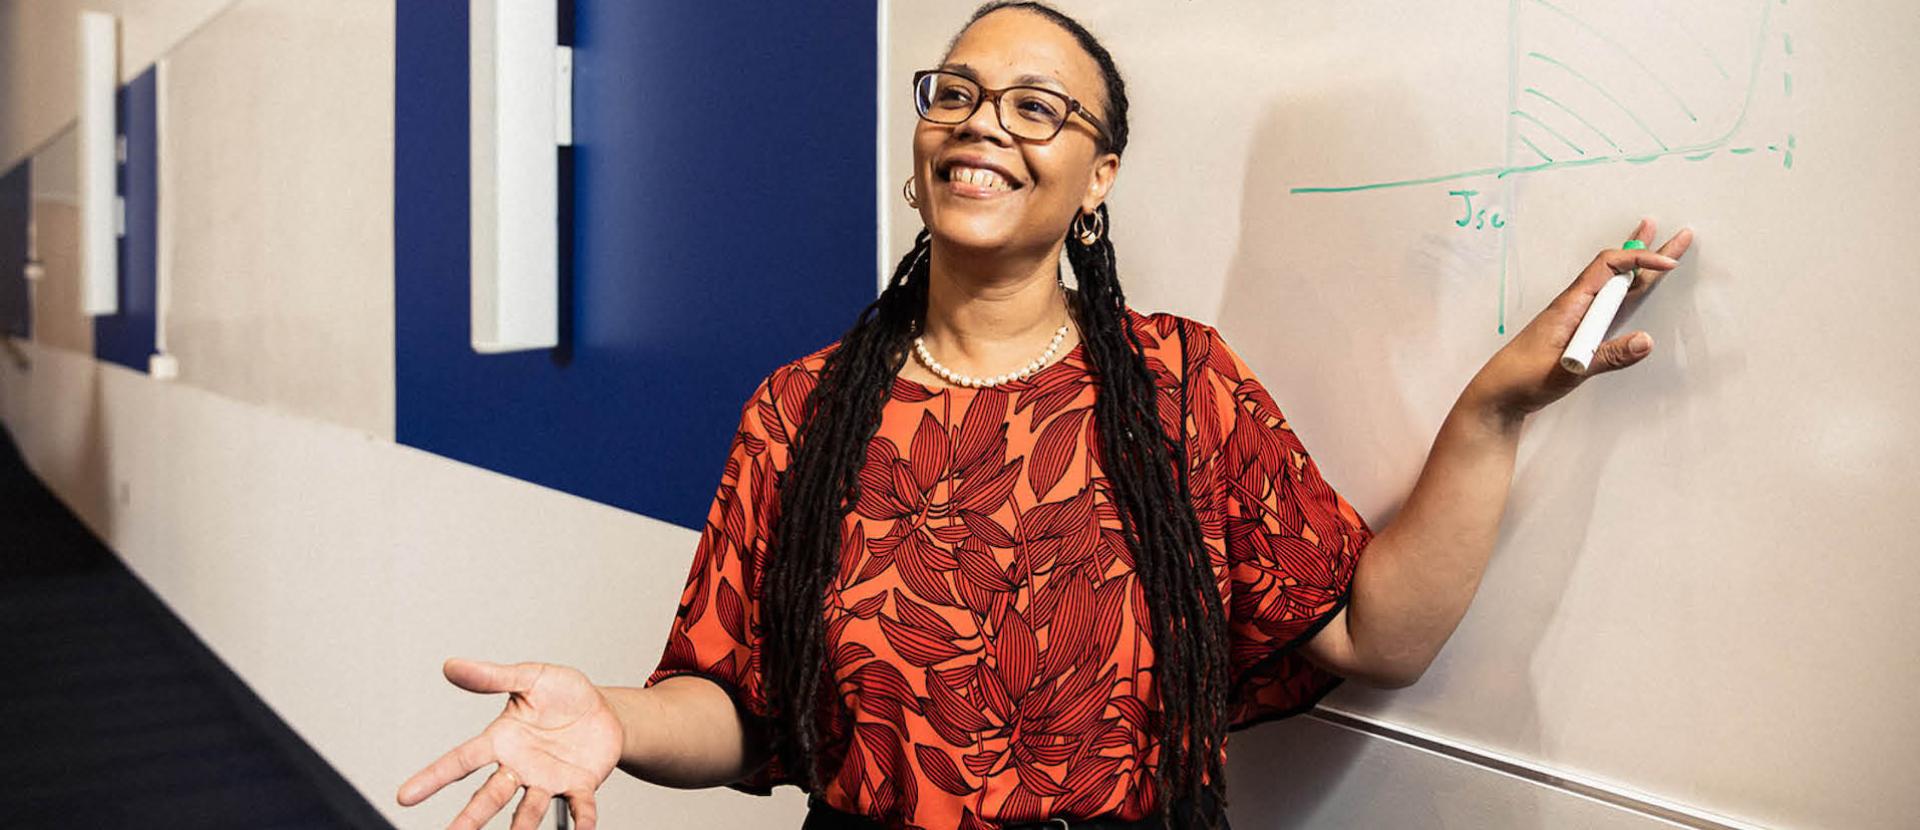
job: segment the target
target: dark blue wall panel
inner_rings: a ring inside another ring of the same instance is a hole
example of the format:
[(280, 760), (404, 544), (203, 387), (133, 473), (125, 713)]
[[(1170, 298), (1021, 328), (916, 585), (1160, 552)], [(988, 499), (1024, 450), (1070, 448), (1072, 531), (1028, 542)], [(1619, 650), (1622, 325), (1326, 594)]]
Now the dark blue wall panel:
[(630, 0), (579, 0), (574, 14), (576, 146), (562, 168), (571, 196), (563, 201), (562, 346), (550, 351), (482, 356), (469, 348), (466, 4), (397, 3), (395, 227), (396, 269), (397, 439), (403, 443), (691, 528), (703, 521), (741, 405), (757, 382), (776, 366), (834, 340), (875, 293), (875, 10), (871, 3), (635, 3)]
[(30, 297), (24, 271), (27, 261), (31, 195), (30, 162), (23, 161), (0, 177), (0, 325), (5, 334), (23, 338), (31, 337)]
[(126, 234), (118, 241), (118, 313), (94, 317), (95, 356), (146, 373), (149, 356), (155, 351), (156, 331), (155, 303), (157, 263), (157, 177), (156, 70), (150, 68), (118, 91), (117, 102), (120, 129), (127, 141), (127, 158), (118, 171), (119, 192), (125, 201)]

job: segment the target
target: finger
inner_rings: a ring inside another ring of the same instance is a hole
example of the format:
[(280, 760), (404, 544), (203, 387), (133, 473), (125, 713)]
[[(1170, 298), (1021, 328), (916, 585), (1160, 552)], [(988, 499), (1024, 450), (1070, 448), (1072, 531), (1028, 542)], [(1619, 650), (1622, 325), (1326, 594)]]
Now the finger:
[(591, 794), (571, 796), (568, 799), (569, 809), (575, 825), (574, 830), (594, 830), (597, 824), (597, 807)]
[[(1590, 376), (1625, 368), (1634, 365), (1647, 357), (1651, 353), (1652, 337), (1645, 332), (1635, 332), (1602, 343), (1596, 351), (1587, 373)], [(1644, 350), (1637, 350), (1636, 346), (1644, 343)]]
[(403, 783), (396, 797), (402, 806), (414, 806), (454, 781), (463, 779), (477, 769), (496, 760), (490, 737), (483, 734), (458, 745)]
[(1678, 260), (1654, 251), (1642, 250), (1610, 249), (1601, 253), (1596, 261), (1604, 264), (1607, 276), (1626, 274), (1638, 269), (1647, 269), (1664, 272), (1678, 267)]
[(1656, 226), (1652, 219), (1643, 217), (1637, 224), (1635, 230), (1629, 235), (1628, 239), (1637, 240), (1650, 248), (1656, 235)]
[(1693, 228), (1688, 227), (1680, 230), (1658, 249), (1658, 253), (1677, 260), (1682, 257), (1689, 248), (1694, 238)]
[(520, 786), (520, 780), (504, 767), (498, 767), (495, 771), (473, 796), (465, 807), (449, 826), (448, 830), (478, 830), (505, 807)]
[(1636, 267), (1650, 268), (1662, 272), (1678, 267), (1677, 261), (1652, 251), (1632, 251), (1617, 249), (1602, 250), (1549, 305), (1556, 315), (1577, 320), (1586, 310), (1593, 298), (1610, 279), (1619, 274), (1630, 272)]
[[(1693, 232), (1689, 227), (1678, 232), (1659, 248), (1657, 253), (1677, 261), (1683, 256), (1690, 247), (1693, 240)], [(1667, 271), (1656, 269), (1645, 269), (1640, 271), (1630, 294), (1635, 295), (1643, 293), (1650, 289), (1666, 275)]]
[(513, 817), (510, 830), (538, 830), (538, 826), (547, 813), (552, 799), (552, 795), (536, 787), (528, 787), (519, 804)]
[(479, 693), (528, 692), (540, 674), (543, 666), (537, 663), (521, 663), (509, 665), (450, 657), (443, 666), (443, 673), (449, 681), (466, 690)]

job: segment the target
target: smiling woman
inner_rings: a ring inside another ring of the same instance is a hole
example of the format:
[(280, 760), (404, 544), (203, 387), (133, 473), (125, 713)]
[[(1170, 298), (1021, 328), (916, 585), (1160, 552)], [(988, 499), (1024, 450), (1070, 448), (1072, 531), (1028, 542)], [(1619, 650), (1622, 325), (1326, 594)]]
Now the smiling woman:
[[(526, 788), (514, 826), (531, 828), (553, 794), (569, 795), (584, 827), (593, 824), (592, 793), (616, 765), (645, 780), (676, 786), (730, 785), (753, 793), (791, 782), (814, 796), (805, 827), (1226, 827), (1223, 765), (1226, 730), (1305, 711), (1347, 676), (1390, 688), (1416, 679), (1462, 615), (1490, 550), (1523, 418), (1580, 381), (1552, 374), (1581, 309), (1613, 271), (1672, 268), (1686, 234), (1656, 252), (1608, 252), (1468, 385), (1392, 535), (1375, 532), (1325, 480), (1266, 389), (1214, 328), (1166, 313), (1142, 315), (1126, 305), (1104, 207), (1128, 140), (1127, 93), (1111, 55), (1073, 19), (1039, 3), (993, 3), (979, 9), (936, 68), (914, 74), (913, 175), (902, 190), (926, 225), (882, 292), (839, 340), (773, 371), (745, 405), (661, 661), (644, 689), (597, 687), (568, 667), (448, 662), (448, 678), (471, 691), (513, 691), (507, 714), (401, 788), (407, 804), (487, 762), (500, 764), (455, 828), (474, 828)], [(1599, 370), (1632, 364), (1624, 337), (1602, 347)], [(1057, 264), (1064, 251), (1077, 278), (1070, 290)]]

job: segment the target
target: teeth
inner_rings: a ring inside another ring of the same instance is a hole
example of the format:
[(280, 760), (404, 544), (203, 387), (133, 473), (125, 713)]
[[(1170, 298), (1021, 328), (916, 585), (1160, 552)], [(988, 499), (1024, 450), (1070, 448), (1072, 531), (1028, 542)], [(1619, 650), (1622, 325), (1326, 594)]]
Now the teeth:
[(950, 179), (971, 185), (1001, 191), (1006, 191), (1011, 189), (1009, 182), (997, 172), (987, 169), (978, 168), (956, 165), (950, 169)]

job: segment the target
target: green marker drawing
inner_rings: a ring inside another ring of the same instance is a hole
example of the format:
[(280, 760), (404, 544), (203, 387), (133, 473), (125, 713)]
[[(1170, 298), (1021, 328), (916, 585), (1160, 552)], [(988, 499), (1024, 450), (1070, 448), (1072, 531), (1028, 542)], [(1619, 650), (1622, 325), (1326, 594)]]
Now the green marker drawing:
[(1535, 96), (1558, 108), (1584, 125), (1608, 143), (1617, 152), (1625, 151), (1605, 133), (1592, 123), (1555, 99), (1532, 87), (1527, 87), (1524, 92)]
[(1555, 12), (1614, 48), (1618, 51), (1650, 78), (1665, 92), (1691, 121), (1697, 122), (1698, 118), (1674, 90), (1657, 74), (1624, 45), (1606, 33), (1572, 14), (1544, 0), (1533, 0), (1537, 4)]
[[(1347, 193), (1409, 187), (1488, 176), (1498, 177), (1630, 160), (1625, 155), (1615, 154), (1521, 166), (1514, 165), (1510, 159), (1505, 165), (1476, 168), (1416, 178), (1336, 186), (1298, 186), (1289, 188), (1289, 194), (1314, 194)], [(1756, 31), (1747, 84), (1740, 109), (1734, 121), (1724, 133), (1710, 141), (1650, 154), (1631, 157), (1642, 162), (1668, 155), (1686, 154), (1724, 147), (1744, 126), (1749, 116), (1757, 87), (1765, 43), (1769, 40), (1772, 3), (1761, 0), (1762, 18)], [(1769, 149), (1777, 150), (1777, 146), (1769, 145)]]
[[(1509, 0), (1508, 16), (1507, 85), (1506, 105), (1509, 111), (1517, 109), (1519, 31), (1518, 26), (1519, 0)], [(1505, 335), (1505, 325), (1507, 274), (1509, 265), (1510, 235), (1503, 231), (1500, 235), (1500, 273), (1497, 303), (1497, 334)], [(1514, 166), (1514, 139), (1518, 134), (1518, 128), (1512, 117), (1502, 119), (1506, 139), (1503, 143), (1503, 168), (1510, 169)], [(1510, 183), (1505, 189), (1510, 205), (1516, 193)], [(1534, 147), (1534, 151), (1544, 158), (1545, 154)]]
[(1524, 136), (1517, 136), (1518, 140), (1523, 143), (1530, 149), (1546, 161), (1550, 163), (1554, 161), (1553, 157), (1544, 152)]
[(1574, 150), (1580, 155), (1586, 155), (1586, 151), (1551, 127), (1529, 113), (1521, 110), (1513, 110), (1510, 115), (1521, 117), (1537, 125)]
[(1473, 219), (1475, 214), (1472, 206), (1471, 197), (1479, 194), (1478, 190), (1453, 190), (1448, 192), (1448, 196), (1457, 196), (1463, 198), (1465, 214), (1461, 219), (1455, 220), (1455, 224), (1460, 227), (1466, 227)]
[(1706, 44), (1704, 38), (1700, 37), (1684, 19), (1671, 11), (1670, 4), (1664, 4), (1659, 7), (1664, 15), (1685, 33), (1687, 41), (1699, 45), (1703, 53), (1718, 72), (1722, 79), (1730, 80), (1731, 78), (1724, 65)]
[(1559, 67), (1591, 87), (1624, 112), (1664, 150), (1669, 149), (1668, 145), (1632, 110), (1619, 101), (1613, 94), (1572, 67), (1556, 59), (1538, 52), (1528, 52), (1527, 56)]

